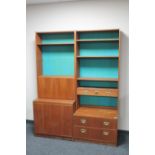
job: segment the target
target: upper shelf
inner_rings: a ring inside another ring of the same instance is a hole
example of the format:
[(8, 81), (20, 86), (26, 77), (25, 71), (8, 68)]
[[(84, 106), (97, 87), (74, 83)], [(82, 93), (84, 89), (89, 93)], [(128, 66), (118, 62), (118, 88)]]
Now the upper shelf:
[(77, 42), (108, 42), (119, 41), (119, 39), (115, 38), (117, 39), (111, 38), (107, 39), (78, 39)]
[(116, 81), (117, 83), (118, 79), (119, 78), (77, 78), (77, 80), (82, 81)]
[(74, 45), (74, 43), (39, 43), (36, 45), (41, 46), (50, 46), (63, 45)]

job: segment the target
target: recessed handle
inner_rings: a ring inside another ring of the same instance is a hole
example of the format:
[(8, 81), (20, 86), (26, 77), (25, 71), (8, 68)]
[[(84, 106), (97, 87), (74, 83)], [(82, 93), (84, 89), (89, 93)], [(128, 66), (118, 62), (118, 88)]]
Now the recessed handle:
[(83, 118), (81, 120), (80, 118), (80, 122), (83, 124), (86, 124), (87, 120)]
[(87, 130), (85, 129), (80, 129), (80, 132), (83, 134), (87, 132)]
[(103, 124), (105, 126), (109, 126), (110, 124), (110, 122), (106, 121), (104, 121)]
[(108, 136), (109, 134), (109, 132), (105, 131), (104, 130), (102, 134), (105, 136)]

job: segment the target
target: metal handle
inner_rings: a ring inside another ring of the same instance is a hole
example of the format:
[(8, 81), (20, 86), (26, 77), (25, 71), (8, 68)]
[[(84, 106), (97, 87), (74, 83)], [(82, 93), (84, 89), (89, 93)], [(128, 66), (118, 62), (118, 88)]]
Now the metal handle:
[(93, 92), (97, 95), (99, 92), (97, 91)]
[(88, 121), (85, 119), (80, 119), (80, 121), (83, 125), (84, 124)]
[(109, 132), (105, 131), (103, 131), (103, 135), (106, 136), (110, 135), (109, 134)]
[(80, 129), (81, 134), (82, 133), (86, 133), (88, 131), (85, 129)]
[(88, 95), (88, 90), (85, 90), (84, 93), (84, 95)]
[(105, 122), (107, 121), (103, 122), (103, 125), (107, 126), (110, 125), (110, 122)]

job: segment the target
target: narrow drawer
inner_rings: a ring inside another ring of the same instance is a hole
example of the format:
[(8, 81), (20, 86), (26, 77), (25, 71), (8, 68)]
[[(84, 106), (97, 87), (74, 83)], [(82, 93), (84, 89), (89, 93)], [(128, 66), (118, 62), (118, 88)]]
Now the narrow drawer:
[(89, 140), (97, 142), (107, 143), (116, 144), (117, 140), (117, 130), (112, 130), (102, 129), (90, 128), (86, 127), (74, 126), (73, 131), (73, 138), (76, 139), (80, 139)]
[(118, 95), (118, 89), (114, 89), (100, 88), (92, 88), (82, 87), (78, 87), (77, 90), (77, 94), (79, 95), (83, 95), (98, 96), (106, 96), (117, 97)]
[(117, 129), (117, 119), (108, 119), (104, 118), (106, 119), (101, 118), (85, 117), (79, 116), (81, 117), (74, 116), (74, 125), (80, 126), (93, 127), (97, 128), (110, 129)]

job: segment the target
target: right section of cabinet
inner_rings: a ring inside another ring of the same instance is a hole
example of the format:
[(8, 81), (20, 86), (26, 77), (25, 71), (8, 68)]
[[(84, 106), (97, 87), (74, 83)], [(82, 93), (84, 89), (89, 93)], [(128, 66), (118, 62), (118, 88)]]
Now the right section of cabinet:
[(84, 107), (80, 107), (74, 114), (74, 120), (73, 135), (75, 139), (81, 139), (98, 142), (101, 143), (116, 144), (117, 142), (117, 111), (112, 109), (111, 110), (107, 109), (90, 108)]
[[(76, 93), (76, 105), (78, 109), (74, 115), (74, 132), (73, 137), (76, 139), (82, 139), (96, 141), (105, 143), (116, 144), (117, 142), (117, 123), (118, 111), (119, 91), (120, 71), (119, 67), (120, 61), (120, 33), (119, 29), (114, 29), (110, 30), (106, 30), (84, 31), (75, 31), (75, 52), (76, 58), (75, 62), (76, 70), (76, 84), (77, 88)], [(89, 117), (84, 116), (89, 114)]]

